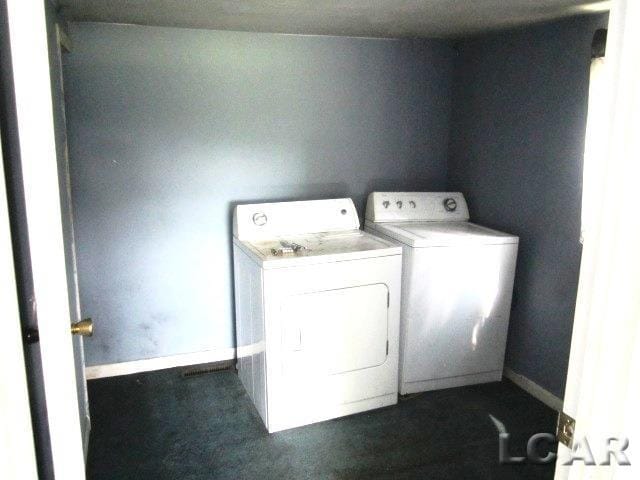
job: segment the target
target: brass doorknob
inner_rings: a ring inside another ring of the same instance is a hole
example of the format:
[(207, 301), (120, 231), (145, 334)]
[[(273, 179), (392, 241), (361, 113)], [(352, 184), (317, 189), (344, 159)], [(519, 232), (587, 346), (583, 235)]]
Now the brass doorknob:
[(73, 335), (92, 336), (93, 332), (93, 323), (91, 318), (87, 318), (73, 324), (71, 324), (71, 332)]

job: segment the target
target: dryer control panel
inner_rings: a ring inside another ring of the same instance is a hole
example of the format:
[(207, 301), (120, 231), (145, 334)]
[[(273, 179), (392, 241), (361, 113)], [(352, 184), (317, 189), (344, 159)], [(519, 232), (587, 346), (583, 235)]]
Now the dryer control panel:
[(349, 198), (321, 200), (236, 205), (233, 214), (233, 235), (241, 240), (257, 240), (272, 239), (284, 236), (298, 235), (323, 232), (348, 231), (359, 229), (360, 225), (357, 213), (353, 201)]
[(462, 193), (458, 192), (372, 192), (368, 197), (365, 219), (374, 222), (433, 221), (469, 221), (468, 207)]

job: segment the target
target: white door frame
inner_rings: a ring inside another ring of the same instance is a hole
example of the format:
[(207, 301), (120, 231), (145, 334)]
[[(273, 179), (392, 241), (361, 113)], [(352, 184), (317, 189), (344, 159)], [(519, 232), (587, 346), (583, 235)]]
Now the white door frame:
[[(68, 288), (73, 291), (71, 306), (71, 321), (80, 321), (82, 317), (81, 312), (76, 250), (74, 220), (69, 163), (69, 157), (66, 112), (64, 103), (63, 52), (71, 52), (71, 41), (56, 19), (54, 24), (55, 34), (55, 59), (49, 60), (57, 62), (57, 68), (51, 67), (52, 75), (56, 70), (59, 76), (60, 98), (59, 106), (54, 104), (54, 108), (59, 108), (62, 119), (62, 125), (58, 127), (64, 131), (63, 157), (58, 156), (58, 164), (63, 163), (63, 174), (65, 178), (66, 190), (62, 193), (65, 198), (62, 202), (68, 205), (68, 220), (70, 231), (70, 237), (66, 241), (71, 243), (65, 247), (71, 249), (71, 259), (67, 258), (67, 270), (73, 272), (71, 278), (67, 274)], [(78, 393), (85, 463), (87, 458), (91, 426), (88, 393), (85, 369), (84, 342), (82, 335), (74, 338), (74, 354), (76, 358), (76, 381), (78, 385)]]
[(7, 0), (7, 15), (12, 62), (19, 142), (33, 283), (37, 310), (45, 394), (54, 473), (57, 479), (76, 480), (85, 478), (85, 467), (77, 395), (73, 351), (70, 330), (70, 314), (68, 297), (53, 118), (51, 87), (44, 0)]
[[(0, 162), (0, 296), (1, 300), (0, 305), (0, 336), (0, 389), (0, 478), (19, 478), (27, 480), (38, 480), (37, 470), (25, 365), (18, 300), (16, 286), (6, 190), (5, 186), (6, 182), (2, 160)], [(0, 161), (2, 158), (2, 150), (0, 145)]]

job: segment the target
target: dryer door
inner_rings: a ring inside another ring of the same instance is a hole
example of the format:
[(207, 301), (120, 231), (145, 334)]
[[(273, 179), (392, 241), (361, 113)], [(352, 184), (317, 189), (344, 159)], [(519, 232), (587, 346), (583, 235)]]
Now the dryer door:
[(264, 297), (268, 416), (269, 432), (311, 423), (385, 405), (396, 401), (398, 368), (398, 330), (400, 299), (401, 256), (396, 255), (375, 258), (269, 270), (264, 271)]
[(378, 366), (386, 361), (388, 340), (387, 330), (388, 316), (388, 287), (383, 284), (369, 285), (300, 294), (288, 297), (282, 303), (284, 351), (293, 356), (292, 360), (284, 365), (291, 371), (303, 370), (332, 375)]

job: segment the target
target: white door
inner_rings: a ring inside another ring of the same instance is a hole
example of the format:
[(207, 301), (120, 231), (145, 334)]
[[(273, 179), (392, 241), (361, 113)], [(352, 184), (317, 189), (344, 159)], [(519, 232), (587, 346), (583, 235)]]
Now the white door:
[(86, 421), (85, 412), (80, 410), (78, 391), (84, 391), (83, 376), (78, 376), (70, 327), (75, 306), (70, 308), (70, 301), (74, 296), (70, 294), (65, 256), (65, 240), (61, 202), (65, 195), (61, 196), (56, 148), (47, 30), (44, 1), (7, 0), (6, 9), (13, 84), (4, 86), (12, 89), (15, 106), (15, 135), (16, 151), (11, 152), (13, 165), (19, 165), (23, 204), (22, 214), (28, 235), (22, 237), (26, 251), (19, 254), (29, 257), (33, 307), (39, 332), (38, 353), (40, 357), (43, 399), (46, 404), (46, 428), (48, 432), (48, 458), (54, 478), (73, 480), (85, 478), (82, 431), (82, 423)]
[(582, 258), (563, 411), (576, 422), (562, 429), (573, 439), (559, 446), (555, 479), (640, 479), (640, 415), (638, 407), (640, 396), (640, 224), (636, 209), (640, 176), (640, 58), (637, 51), (640, 40), (640, 3), (636, 0), (613, 0), (611, 4), (608, 29), (605, 64), (598, 94), (603, 100), (597, 115), (589, 118), (588, 144), (593, 149), (584, 157), (589, 169), (599, 174), (588, 177), (585, 216)]

